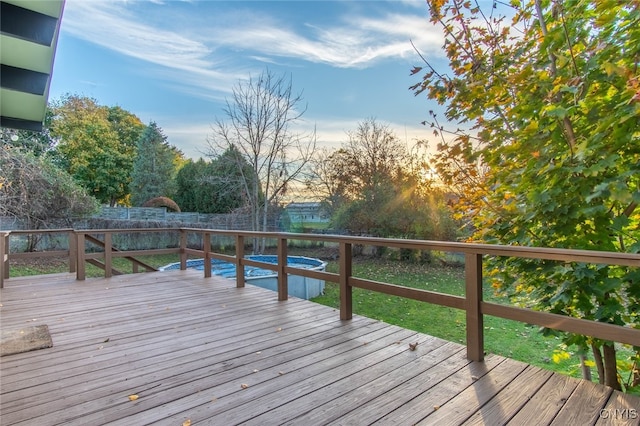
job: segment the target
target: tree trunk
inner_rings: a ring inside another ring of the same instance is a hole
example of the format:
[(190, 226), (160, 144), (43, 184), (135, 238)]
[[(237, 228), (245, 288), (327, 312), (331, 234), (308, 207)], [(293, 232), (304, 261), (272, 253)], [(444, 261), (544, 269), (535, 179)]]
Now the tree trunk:
[(604, 360), (605, 378), (605, 385), (610, 387), (616, 390), (622, 390), (622, 388), (618, 377), (617, 370), (616, 350), (614, 344), (604, 344), (603, 347)]
[(583, 379), (590, 381), (592, 380), (591, 369), (586, 364), (586, 357), (584, 353), (580, 353), (579, 356), (582, 374)]
[(600, 384), (604, 384), (605, 372), (604, 365), (602, 357), (602, 353), (600, 352), (600, 348), (598, 347), (594, 344), (592, 344), (592, 351), (594, 355), (594, 362), (595, 362), (598, 374), (599, 382)]
[[(262, 222), (262, 230), (263, 232), (267, 232), (268, 224), (268, 204), (266, 200), (265, 199), (265, 204), (263, 213)], [(264, 253), (266, 249), (266, 237), (262, 237), (262, 242), (261, 253)]]
[[(261, 211), (260, 204), (260, 182), (258, 179), (258, 170), (254, 169), (255, 177), (254, 175), (253, 182), (253, 231), (260, 231), (260, 215)], [(262, 252), (260, 245), (260, 240), (257, 236), (253, 240), (253, 254), (261, 254)], [(254, 160), (257, 165), (257, 156)]]
[(34, 252), (36, 249), (39, 240), (38, 236), (33, 234), (29, 234), (27, 237), (27, 252)]

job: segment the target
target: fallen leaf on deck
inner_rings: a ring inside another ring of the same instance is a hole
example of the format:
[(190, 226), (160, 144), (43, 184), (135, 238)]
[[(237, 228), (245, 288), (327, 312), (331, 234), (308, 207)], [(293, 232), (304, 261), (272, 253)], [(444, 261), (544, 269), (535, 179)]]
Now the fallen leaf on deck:
[(247, 384), (243, 384), (245, 383), (241, 384), (241, 388), (244, 389), (246, 389), (250, 386)]
[(254, 369), (253, 372), (256, 373), (260, 371), (258, 369)]
[(279, 375), (283, 375), (286, 373), (283, 371), (279, 371)]
[(435, 411), (436, 410), (437, 410), (441, 407), (439, 406), (435, 406), (433, 407)]
[(415, 351), (417, 347), (418, 343), (419, 342), (414, 342), (416, 343), (411, 343), (409, 344), (409, 348), (411, 351)]
[(139, 397), (138, 395), (134, 394), (130, 395), (128, 396), (130, 397), (128, 397), (130, 401), (134, 401), (138, 399)]
[(182, 425), (183, 426), (189, 426), (191, 425), (191, 421), (192, 420), (188, 419), (184, 421)]
[(105, 343), (109, 342), (110, 338), (108, 338), (104, 340), (103, 343)]
[(471, 379), (475, 381), (476, 380), (478, 380), (478, 377), (477, 376), (473, 376), (472, 374)]
[(278, 332), (282, 331), (282, 328), (280, 327), (275, 330)]

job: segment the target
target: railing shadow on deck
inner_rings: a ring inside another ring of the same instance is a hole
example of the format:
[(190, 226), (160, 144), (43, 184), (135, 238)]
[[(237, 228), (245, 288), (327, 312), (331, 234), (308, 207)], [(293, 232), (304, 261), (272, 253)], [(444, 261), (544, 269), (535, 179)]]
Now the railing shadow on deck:
[[(285, 301), (288, 297), (288, 275), (297, 275), (337, 283), (340, 290), (340, 318), (347, 321), (353, 317), (352, 289), (359, 288), (462, 310), (466, 311), (466, 338), (467, 356), (470, 360), (482, 361), (484, 356), (484, 335), (483, 316), (488, 315), (625, 344), (640, 346), (640, 330), (611, 324), (483, 301), (483, 256), (493, 256), (640, 267), (640, 254), (512, 246), (451, 242), (328, 235), (261, 232), (184, 228), (155, 228), (151, 229), (53, 230), (39, 230), (0, 232), (0, 288), (10, 275), (9, 260), (15, 258), (54, 256), (69, 256), (69, 272), (75, 272), (78, 280), (86, 279), (86, 263), (102, 265), (105, 278), (114, 274), (113, 259), (117, 257), (128, 259), (136, 273), (138, 266), (154, 270), (133, 256), (165, 254), (179, 254), (181, 269), (186, 269), (188, 256), (204, 257), (204, 277), (211, 277), (211, 258), (234, 263), (237, 271), (244, 271), (244, 266), (254, 266), (277, 272), (278, 279), (278, 300)], [(370, 280), (354, 276), (352, 268), (352, 254), (354, 245), (363, 245), (462, 253), (465, 257), (465, 296), (457, 296)], [(333, 273), (295, 268), (287, 265), (287, 251), (289, 242), (294, 240), (330, 243), (339, 245), (339, 272)], [(68, 250), (33, 253), (9, 253), (11, 235), (58, 232), (68, 235)], [(176, 247), (136, 250), (120, 250), (113, 247), (113, 236), (117, 234), (146, 234), (162, 233), (177, 233), (179, 242)], [(263, 238), (277, 241), (277, 264), (265, 263), (245, 258), (245, 241)], [(235, 240), (235, 256), (212, 251), (211, 240), (215, 235)], [(236, 287), (245, 286), (244, 273), (236, 273)], [(200, 249), (187, 246), (188, 238), (198, 238)], [(87, 251), (87, 242), (103, 247), (101, 252)], [(103, 240), (95, 239), (101, 235)]]

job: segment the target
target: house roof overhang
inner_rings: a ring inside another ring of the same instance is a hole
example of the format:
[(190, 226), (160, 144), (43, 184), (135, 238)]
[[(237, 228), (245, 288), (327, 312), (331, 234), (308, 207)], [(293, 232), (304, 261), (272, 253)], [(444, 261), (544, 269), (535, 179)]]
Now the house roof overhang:
[(56, 48), (64, 4), (64, 0), (2, 0), (0, 6), (0, 127), (38, 131), (42, 130), (46, 109)]

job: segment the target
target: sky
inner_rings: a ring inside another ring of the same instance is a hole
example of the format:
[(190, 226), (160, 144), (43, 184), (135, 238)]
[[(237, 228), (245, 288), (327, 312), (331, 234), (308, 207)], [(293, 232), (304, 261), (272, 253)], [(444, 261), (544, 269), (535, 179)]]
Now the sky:
[(429, 22), (425, 0), (387, 1), (191, 1), (166, 0), (106, 1), (66, 0), (53, 70), (49, 100), (55, 100), (68, 93), (95, 98), (101, 105), (121, 107), (136, 115), (145, 123), (155, 121), (172, 144), (193, 160), (209, 153), (207, 142), (216, 119), (225, 120), (224, 106), (234, 87), (251, 76), (255, 77), (267, 69), (276, 75), (291, 78), (294, 94), (300, 93), (307, 108), (295, 131), (306, 132), (316, 128), (318, 147), (336, 148), (347, 140), (347, 132), (355, 130), (359, 122), (370, 118), (387, 125), (402, 140), (411, 145), (421, 138), (435, 145), (431, 131), (420, 123), (428, 118), (428, 111), (437, 107), (423, 95), (416, 98), (408, 88), (420, 79), (409, 74), (414, 65), (424, 65), (414, 47), (433, 64), (446, 64), (441, 30)]

